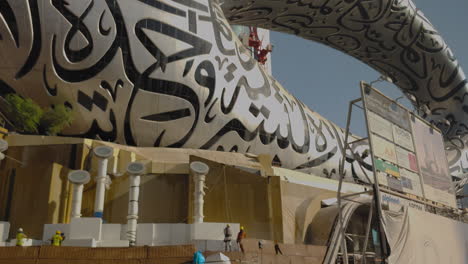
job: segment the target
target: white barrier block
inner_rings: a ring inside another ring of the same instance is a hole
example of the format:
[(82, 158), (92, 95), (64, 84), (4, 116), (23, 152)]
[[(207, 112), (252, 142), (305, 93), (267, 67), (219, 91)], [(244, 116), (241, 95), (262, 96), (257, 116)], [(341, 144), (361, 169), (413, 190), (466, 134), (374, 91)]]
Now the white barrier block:
[(190, 226), (186, 224), (172, 224), (171, 227), (170, 240), (170, 245), (184, 245), (189, 244), (191, 243)]
[(125, 224), (121, 224), (120, 239), (121, 240), (128, 240), (127, 233), (127, 225)]
[(120, 241), (121, 239), (121, 233), (122, 225), (120, 224), (103, 224), (102, 227), (102, 240), (111, 240)]
[(93, 239), (97, 241), (101, 240), (102, 234), (102, 218), (72, 218), (70, 226), (70, 235), (69, 240), (85, 239), (86, 240)]
[(190, 225), (184, 224), (138, 224), (137, 233), (137, 245), (141, 246), (145, 245), (149, 246), (170, 245), (184, 245), (191, 244)]
[(129, 241), (127, 240), (103, 240), (97, 242), (97, 247), (129, 247)]
[(70, 236), (70, 225), (68, 224), (45, 224), (44, 227), (42, 239), (46, 245), (49, 243), (52, 238), (56, 233), (56, 231), (60, 231), (65, 234), (65, 238), (68, 239)]
[(207, 251), (207, 241), (205, 240), (193, 240), (192, 242), (194, 245), (197, 251), (199, 251), (203, 252)]
[(153, 245), (157, 246), (162, 245), (170, 245), (171, 239), (171, 224), (155, 224), (154, 227), (154, 232), (155, 232), (153, 236), (154, 240), (153, 241)]
[(155, 224), (138, 224), (137, 231), (137, 240), (136, 242), (137, 246), (154, 246), (154, 244)]
[[(43, 241), (39, 240), (36, 240), (28, 238), (26, 240), (25, 238), (22, 246), (26, 247), (33, 246), (41, 246), (43, 245)], [(13, 239), (9, 242), (9, 246), (16, 246), (16, 239)]]
[(10, 227), (10, 223), (8, 222), (0, 222), (0, 242), (5, 242), (9, 239), (8, 238)]
[[(217, 251), (221, 252), (224, 251), (224, 241), (216, 240), (207, 240), (206, 246), (206, 250), (209, 251)], [(231, 240), (231, 244), (232, 246), (232, 242)]]
[(63, 241), (61, 245), (63, 246), (76, 247), (90, 247), (95, 248), (97, 245), (97, 243), (95, 239), (91, 238), (89, 239), (67, 239)]
[[(224, 228), (226, 227), (226, 223), (208, 223), (203, 223), (191, 224), (191, 230), (192, 240), (219, 240), (224, 241)], [(230, 225), (232, 232), (232, 241), (235, 242), (238, 233), (240, 229), (240, 224), (230, 223)]]

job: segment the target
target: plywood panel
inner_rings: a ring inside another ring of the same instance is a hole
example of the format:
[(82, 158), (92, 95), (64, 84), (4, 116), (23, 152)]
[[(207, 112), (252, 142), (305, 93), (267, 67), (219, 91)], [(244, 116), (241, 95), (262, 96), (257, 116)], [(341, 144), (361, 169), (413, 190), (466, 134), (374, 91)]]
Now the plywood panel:
[(206, 183), (207, 187), (205, 199), (204, 221), (221, 223), (225, 222), (238, 223), (245, 227), (247, 237), (252, 237), (266, 239), (271, 239), (270, 213), (268, 199), (268, 179), (246, 171), (200, 158), (192, 156), (192, 161), (198, 160), (206, 163), (210, 166), (210, 171), (206, 178)]
[[(141, 178), (139, 205), (139, 223), (183, 223), (187, 221), (187, 209), (188, 203), (186, 199), (188, 192), (188, 177), (185, 175), (148, 175)], [(125, 176), (120, 179), (113, 182), (112, 187), (106, 194), (106, 201), (104, 209), (104, 217), (108, 222), (115, 223), (127, 223), (128, 201), (128, 178)], [(84, 210), (87, 212), (92, 211), (95, 191), (93, 187), (87, 190), (85, 195), (87, 200)]]
[(39, 253), (39, 248), (37, 247), (0, 247), (0, 259), (30, 259), (38, 257)]
[(86, 259), (84, 260), (97, 259), (103, 260), (126, 259), (124, 260), (133, 259), (143, 259), (147, 257), (147, 249), (144, 247), (120, 248), (92, 248), (70, 247), (63, 247), (43, 246), (41, 248), (39, 257), (42, 259)]

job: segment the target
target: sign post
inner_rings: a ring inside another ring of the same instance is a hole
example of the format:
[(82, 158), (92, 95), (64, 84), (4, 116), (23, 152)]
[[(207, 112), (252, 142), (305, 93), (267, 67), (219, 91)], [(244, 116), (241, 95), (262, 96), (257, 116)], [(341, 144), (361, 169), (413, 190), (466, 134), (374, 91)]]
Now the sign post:
[(435, 127), (396, 102), (364, 82), (361, 82), (361, 90), (371, 153), (375, 183), (378, 191), (381, 185), (393, 191), (408, 194), (456, 208), (456, 202), (454, 190), (449, 171), (448, 164), (441, 132)]

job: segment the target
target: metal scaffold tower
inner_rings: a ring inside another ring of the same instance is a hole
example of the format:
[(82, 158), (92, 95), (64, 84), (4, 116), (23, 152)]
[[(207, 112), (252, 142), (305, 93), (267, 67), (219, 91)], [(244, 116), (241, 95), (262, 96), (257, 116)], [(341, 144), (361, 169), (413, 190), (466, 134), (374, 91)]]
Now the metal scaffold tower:
[[(380, 247), (383, 256), (386, 256), (387, 247), (384, 234), (380, 190), (374, 165), (373, 168), (373, 174), (370, 178), (365, 169), (363, 171), (368, 183), (363, 183), (370, 188), (364, 192), (342, 195), (342, 188), (346, 173), (345, 168), (346, 157), (349, 152), (353, 159), (361, 161), (369, 154), (374, 161), (373, 153), (370, 148), (364, 155), (360, 155), (354, 151), (351, 146), (356, 143), (364, 141), (371, 141), (370, 136), (354, 140), (350, 142), (350, 130), (353, 113), (356, 107), (365, 112), (365, 103), (362, 97), (357, 99), (350, 101), (348, 110), (345, 134), (345, 139), (343, 145), (343, 157), (340, 163), (339, 172), (339, 182), (337, 195), (338, 217), (337, 227), (339, 231), (334, 243), (339, 246), (342, 258), (342, 263), (349, 264), (349, 257), (346, 242), (347, 236), (346, 232), (347, 224), (351, 216), (353, 211), (347, 210), (347, 206), (343, 204), (345, 200), (349, 202), (362, 203), (359, 198), (361, 195), (370, 195), (369, 213), (368, 213), (363, 247), (359, 258), (361, 262), (353, 262), (366, 264), (366, 256), (367, 244), (370, 236), (372, 220), (374, 216), (377, 220), (379, 229)], [(324, 263), (332, 263), (337, 261), (337, 258), (332, 259), (324, 260)], [(365, 114), (366, 126), (368, 126), (368, 121)], [(359, 105), (361, 101), (363, 106)], [(362, 167), (361, 162), (358, 164)], [(384, 263), (384, 258), (381, 263)]]

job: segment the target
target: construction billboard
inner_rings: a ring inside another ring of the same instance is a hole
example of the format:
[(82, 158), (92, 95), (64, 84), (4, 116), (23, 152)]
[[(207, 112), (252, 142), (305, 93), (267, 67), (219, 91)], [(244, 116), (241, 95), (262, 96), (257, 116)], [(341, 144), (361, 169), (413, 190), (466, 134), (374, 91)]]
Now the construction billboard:
[(418, 135), (415, 138), (415, 145), (420, 172), (422, 178), (425, 196), (428, 199), (455, 207), (456, 207), (456, 202), (454, 189), (449, 170), (442, 134), (437, 130), (430, 126), (423, 120), (413, 117), (411, 121), (414, 135)]
[(372, 154), (374, 171), (379, 184), (398, 192), (407, 193), (453, 207), (457, 207), (442, 136), (438, 130), (395, 101), (387, 97), (375, 89), (364, 83), (361, 83), (361, 90)]

